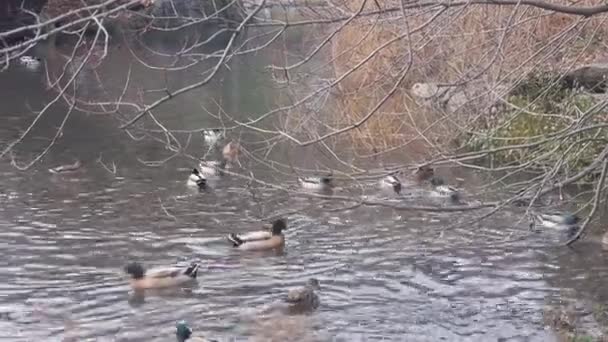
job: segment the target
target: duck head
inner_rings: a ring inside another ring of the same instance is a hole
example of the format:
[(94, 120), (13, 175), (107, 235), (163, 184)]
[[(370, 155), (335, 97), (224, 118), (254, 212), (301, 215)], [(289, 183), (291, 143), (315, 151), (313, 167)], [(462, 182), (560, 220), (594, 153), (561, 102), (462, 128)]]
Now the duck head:
[(141, 279), (144, 277), (145, 271), (144, 267), (140, 264), (136, 262), (132, 262), (127, 265), (124, 267), (125, 272), (135, 279)]
[(416, 180), (420, 182), (428, 180), (434, 177), (434, 169), (427, 165), (423, 165), (425, 166), (420, 166), (414, 173)]
[(577, 224), (580, 220), (581, 219), (577, 216), (572, 214), (565, 214), (563, 220), (564, 220), (564, 224), (569, 225), (573, 225)]
[(192, 334), (192, 330), (187, 324), (187, 322), (182, 320), (183, 321), (179, 321), (176, 325), (176, 335), (177, 339), (179, 342), (183, 342), (190, 338)]
[(320, 182), (325, 185), (331, 185), (332, 181), (331, 177), (329, 176), (324, 176), (320, 178)]
[(195, 175), (199, 175), (199, 171), (195, 168), (194, 168), (191, 173), (191, 174)]
[(284, 229), (286, 229), (286, 220), (281, 218), (274, 221), (271, 229), (272, 235), (280, 235)]

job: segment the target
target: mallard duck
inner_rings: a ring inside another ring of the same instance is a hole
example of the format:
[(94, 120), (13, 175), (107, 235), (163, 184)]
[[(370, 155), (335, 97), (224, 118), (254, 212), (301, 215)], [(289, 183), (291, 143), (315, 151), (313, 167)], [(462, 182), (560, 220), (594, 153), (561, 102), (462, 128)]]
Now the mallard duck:
[(131, 288), (138, 290), (156, 288), (162, 288), (176, 286), (192, 281), (196, 279), (199, 266), (197, 263), (193, 263), (186, 267), (181, 267), (159, 268), (146, 271), (142, 265), (136, 262), (130, 263), (124, 268), (125, 272), (131, 276), (130, 282)]
[(19, 57), (19, 63), (30, 69), (35, 69), (39, 67), (41, 63), (41, 59), (38, 57), (31, 56), (27, 55), (22, 55), (24, 56)]
[(567, 236), (571, 237), (575, 235), (579, 229), (578, 224), (580, 220), (578, 216), (568, 213), (552, 212), (550, 213), (540, 213), (536, 214), (536, 219), (543, 227), (560, 231), (566, 232)]
[(332, 179), (330, 175), (326, 176), (314, 177), (299, 177), (298, 180), (299, 183), (302, 188), (316, 190), (328, 190), (332, 188), (333, 184)]
[(202, 337), (192, 337), (193, 332), (192, 328), (189, 327), (187, 321), (182, 320), (176, 323), (176, 337), (178, 342), (184, 342), (188, 340), (195, 342), (217, 342), (217, 340), (212, 340), (206, 339)]
[(60, 173), (64, 173), (76, 171), (78, 169), (82, 166), (82, 165), (79, 159), (75, 163), (71, 164), (62, 165), (52, 168), (49, 169), (49, 172), (56, 174)]
[(536, 216), (538, 220), (544, 227), (551, 228), (559, 228), (565, 226), (577, 225), (580, 220), (579, 217), (573, 214), (568, 213), (552, 212), (553, 213), (537, 214)]
[(446, 185), (443, 179), (439, 177), (433, 176), (430, 181), (432, 188), (432, 195), (436, 197), (449, 198), (453, 202), (460, 202), (460, 193), (454, 188), (448, 185)]
[(320, 286), (319, 281), (315, 278), (311, 278), (304, 287), (296, 288), (289, 291), (285, 300), (286, 302), (301, 308), (311, 309), (316, 309), (319, 305), (319, 299), (315, 291), (320, 290)]
[(280, 248), (284, 246), (285, 240), (284, 236), (282, 232), (286, 227), (286, 221), (283, 219), (278, 219), (273, 222), (271, 229), (267, 231), (260, 231), (243, 234), (237, 234), (233, 233), (229, 234), (227, 238), (233, 245), (236, 248), (244, 250), (267, 250)]
[(196, 168), (194, 168), (189, 176), (187, 181), (187, 185), (190, 186), (194, 187), (195, 186), (201, 189), (205, 188), (207, 183), (206, 179), (204, 178)]
[(209, 130), (204, 130), (203, 132), (203, 136), (206, 143), (210, 145), (214, 145), (215, 144), (224, 137), (224, 133), (222, 130), (218, 129), (213, 129)]
[(414, 177), (416, 181), (416, 182), (420, 183), (425, 182), (431, 180), (434, 176), (434, 169), (428, 165), (424, 165), (417, 168), (414, 172)]
[(384, 188), (392, 189), (396, 194), (400, 194), (402, 186), (400, 181), (396, 176), (392, 175), (388, 175), (380, 180), (380, 185), (383, 189)]
[(225, 159), (220, 161), (200, 161), (199, 165), (200, 173), (206, 177), (214, 177), (223, 175), (223, 172), (226, 167), (227, 162)]
[(238, 160), (238, 157), (240, 153), (240, 146), (237, 142), (232, 141), (225, 145), (222, 151), (222, 154), (225, 160), (229, 162), (234, 162)]

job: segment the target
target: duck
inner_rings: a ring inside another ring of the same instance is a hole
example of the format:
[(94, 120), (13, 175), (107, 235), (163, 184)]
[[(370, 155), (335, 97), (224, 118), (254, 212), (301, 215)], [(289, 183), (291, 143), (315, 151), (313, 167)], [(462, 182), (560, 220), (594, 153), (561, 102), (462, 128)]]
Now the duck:
[(536, 214), (536, 216), (539, 221), (544, 227), (551, 228), (556, 228), (578, 224), (580, 220), (578, 216), (569, 213), (552, 212), (548, 213), (541, 214), (543, 213)]
[(456, 203), (460, 202), (460, 193), (454, 188), (450, 186), (445, 184), (443, 178), (435, 176), (431, 178), (430, 183), (432, 187), (431, 194), (436, 197), (449, 198), (452, 202)]
[(383, 189), (384, 188), (392, 189), (396, 194), (400, 194), (402, 186), (401, 182), (396, 176), (392, 175), (388, 175), (380, 180), (380, 185)]
[(319, 305), (320, 301), (318, 295), (314, 292), (320, 290), (320, 286), (319, 281), (315, 278), (310, 278), (305, 286), (293, 289), (289, 291), (285, 300), (288, 303), (294, 306), (304, 309), (315, 310)]
[(211, 129), (209, 130), (205, 130), (203, 131), (203, 135), (205, 142), (209, 145), (214, 145), (224, 137), (224, 133), (222, 130), (218, 129)]
[(182, 320), (177, 322), (176, 327), (176, 337), (178, 342), (184, 342), (192, 338), (192, 341), (197, 342), (216, 342), (216, 340), (210, 340), (200, 337), (192, 337), (193, 331), (185, 320)]
[(204, 160), (200, 161), (199, 166), (200, 172), (203, 176), (208, 177), (215, 177), (223, 175), (223, 171), (226, 167), (228, 161), (224, 159), (220, 161), (206, 161)]
[(136, 290), (140, 290), (156, 288), (163, 288), (181, 285), (196, 280), (199, 264), (193, 263), (186, 267), (172, 267), (147, 270), (139, 263), (136, 262), (132, 262), (124, 267), (125, 272), (132, 277), (129, 281), (132, 288)]
[(327, 176), (309, 177), (298, 177), (298, 181), (301, 187), (305, 189), (318, 190), (330, 190), (333, 186), (331, 175)]
[(283, 234), (283, 230), (286, 229), (286, 220), (281, 218), (274, 221), (270, 229), (265, 231), (259, 231), (241, 234), (230, 233), (227, 237), (228, 241), (232, 243), (234, 248), (242, 250), (256, 251), (278, 249), (283, 247), (285, 243), (285, 238)]
[(207, 182), (206, 180), (196, 168), (194, 168), (190, 174), (188, 178), (187, 183), (188, 186), (197, 187), (200, 189), (202, 189), (206, 187)]
[(40, 65), (42, 60), (38, 57), (26, 55), (24, 55), (19, 57), (19, 63), (30, 69), (37, 69)]
[(570, 213), (554, 212), (548, 213), (538, 213), (535, 215), (537, 220), (543, 227), (560, 231), (565, 231), (569, 238), (574, 236), (577, 232), (579, 228), (578, 223), (580, 222), (580, 218), (576, 215)]
[(428, 165), (424, 165), (419, 167), (414, 171), (414, 178), (417, 183), (422, 183), (428, 181), (430, 181), (434, 176), (434, 169)]
[(222, 154), (225, 160), (229, 162), (236, 162), (240, 153), (240, 145), (236, 142), (232, 141), (227, 144), (223, 147)]
[(79, 169), (82, 165), (80, 160), (77, 160), (75, 163), (62, 165), (52, 168), (49, 169), (49, 172), (54, 173), (52, 174), (66, 173), (75, 171)]

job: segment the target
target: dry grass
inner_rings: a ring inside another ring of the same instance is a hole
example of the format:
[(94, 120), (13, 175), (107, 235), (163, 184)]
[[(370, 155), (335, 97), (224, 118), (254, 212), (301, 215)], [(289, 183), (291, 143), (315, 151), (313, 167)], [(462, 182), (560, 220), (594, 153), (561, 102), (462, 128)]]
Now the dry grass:
[[(350, 132), (350, 136), (357, 145), (382, 149), (410, 142), (409, 148), (414, 150), (437, 143), (450, 143), (445, 137), (457, 134), (465, 123), (483, 109), (468, 110), (446, 119), (445, 113), (424, 105), (412, 97), (409, 90), (417, 82), (451, 83), (480, 74), (472, 84), (480, 90), (499, 83), (512, 84), (532, 70), (544, 69), (564, 70), (578, 65), (608, 60), (608, 46), (601, 40), (608, 32), (607, 15), (586, 19), (569, 15), (556, 14), (529, 7), (468, 6), (449, 10), (418, 32), (411, 34), (409, 43), (407, 37), (384, 48), (360, 68), (344, 79), (332, 101), (333, 125), (338, 126), (353, 124), (362, 118), (382, 99), (398, 78), (399, 71), (407, 64), (411, 46), (413, 61), (410, 71), (398, 90), (366, 124)], [(367, 17), (355, 20), (332, 40), (332, 56), (336, 77), (350, 70), (386, 42), (404, 34), (406, 25), (404, 19), (378, 18)], [(408, 10), (407, 26), (411, 30), (422, 25), (434, 14), (425, 9)], [(345, 1), (344, 7), (354, 10), (361, 0)], [(382, 1), (382, 7), (397, 6), (397, 1)], [(377, 9), (371, 0), (367, 5), (369, 10)], [(576, 4), (602, 4), (599, 0)], [(424, 140), (420, 132), (424, 132)]]

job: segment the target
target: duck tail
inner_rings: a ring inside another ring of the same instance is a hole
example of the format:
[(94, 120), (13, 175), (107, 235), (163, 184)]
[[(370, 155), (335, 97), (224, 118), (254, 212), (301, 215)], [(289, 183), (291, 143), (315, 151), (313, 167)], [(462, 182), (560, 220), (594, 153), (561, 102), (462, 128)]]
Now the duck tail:
[(450, 194), (450, 199), (452, 202), (457, 204), (460, 203), (461, 197), (459, 192), (454, 192)]
[(400, 194), (402, 186), (401, 183), (398, 182), (393, 184), (393, 189), (396, 194)]
[(243, 244), (244, 242), (243, 240), (238, 237), (235, 233), (230, 233), (227, 237), (228, 240), (232, 243), (234, 247), (237, 247)]
[(186, 275), (194, 279), (197, 277), (197, 273), (200, 265), (197, 263), (192, 263), (186, 270), (184, 273)]
[(197, 179), (196, 183), (199, 188), (200, 189), (204, 189), (206, 186), (206, 179), (202, 178), (198, 180)]

